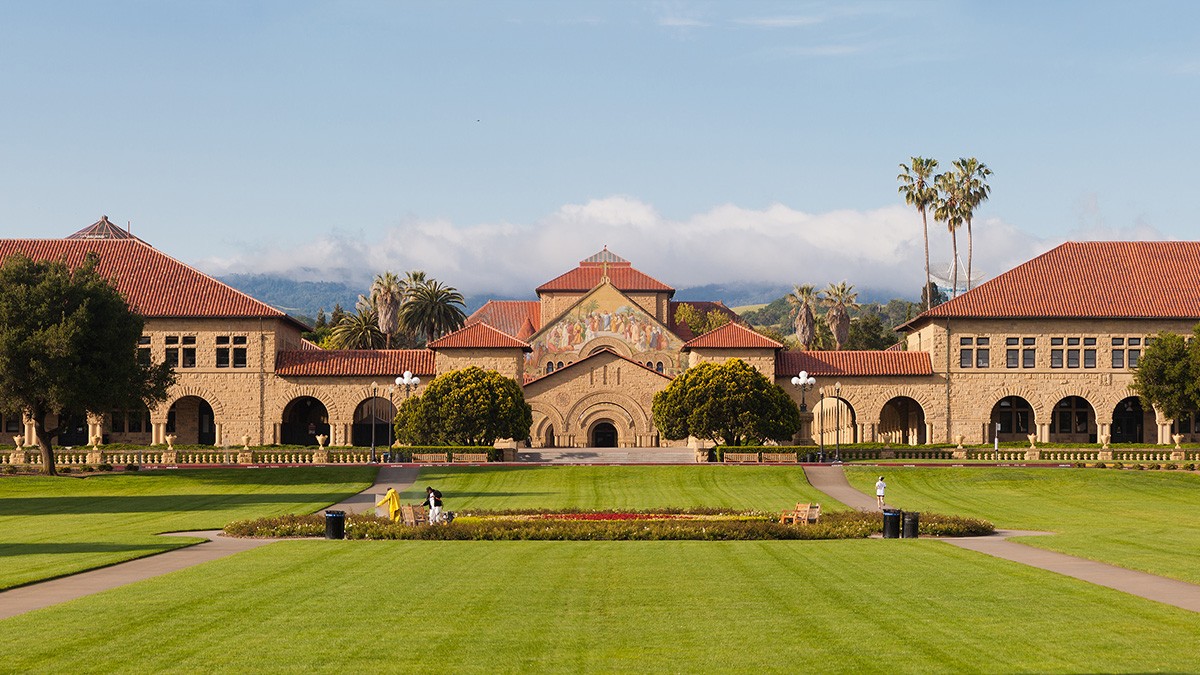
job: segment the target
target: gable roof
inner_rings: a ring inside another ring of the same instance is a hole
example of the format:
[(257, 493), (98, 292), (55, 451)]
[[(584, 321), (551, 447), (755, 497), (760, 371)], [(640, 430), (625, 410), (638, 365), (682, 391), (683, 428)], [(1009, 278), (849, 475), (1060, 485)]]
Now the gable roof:
[(671, 295), (675, 294), (673, 288), (633, 268), (628, 261), (605, 249), (581, 261), (578, 267), (536, 288), (538, 295), (550, 291), (583, 292), (593, 289), (606, 276), (617, 289), (622, 291), (665, 292)]
[(534, 333), (540, 326), (540, 302), (535, 300), (527, 301), (506, 301), (490, 300), (465, 319), (464, 325), (471, 325), (477, 323), (485, 323), (509, 335), (522, 340), (526, 339), (529, 335), (520, 335), (526, 323), (533, 328)]
[(1067, 242), (982, 284), (977, 287), (922, 314), (898, 328), (910, 329), (936, 318), (1200, 318), (1200, 242)]
[(138, 239), (129, 232), (110, 222), (105, 214), (99, 221), (88, 226), (67, 237), (67, 239)]
[(731, 322), (693, 339), (683, 345), (683, 351), (700, 348), (740, 348), (763, 349), (783, 349), (782, 344), (758, 333), (738, 323)]
[(720, 301), (669, 301), (668, 306), (668, 328), (686, 342), (697, 336), (692, 331), (690, 327), (683, 323), (677, 323), (675, 319), (679, 306), (685, 304), (691, 305), (702, 315), (706, 315), (711, 312), (716, 311), (725, 315), (733, 322), (742, 322), (741, 316)]
[(591, 301), (606, 295), (615, 296), (633, 312), (649, 321), (653, 326), (661, 328), (668, 344), (679, 344), (680, 340), (667, 325), (659, 321), (656, 316), (641, 306), (609, 281), (600, 283), (594, 288), (574, 299), (572, 303), (551, 320), (545, 323), (532, 335), (527, 339), (533, 350), (537, 351), (537, 345), (563, 321), (570, 321), (569, 317), (575, 316), (576, 310)]
[(577, 361), (572, 362), (552, 372), (539, 376), (531, 376), (527, 373), (522, 384), (526, 386), (536, 382), (541, 382), (577, 367), (596, 358), (607, 354), (636, 366), (640, 369), (653, 374), (666, 380), (671, 380), (672, 378), (651, 368), (647, 368), (645, 364), (633, 360), (607, 347), (604, 347)]
[(526, 342), (517, 339), (485, 323), (475, 323), (443, 336), (427, 345), (429, 349), (488, 348), (517, 348), (526, 351), (531, 351), (530, 345)]
[(890, 351), (791, 351), (779, 353), (775, 361), (776, 377), (791, 377), (803, 370), (816, 377), (849, 376), (876, 376), (933, 375), (929, 352), (924, 352)]
[[(275, 373), (282, 376), (378, 376), (393, 378), (408, 370), (419, 375), (434, 375), (434, 352), (428, 349), (400, 350), (327, 350), (316, 348), (304, 348), (299, 350), (280, 351), (277, 357)], [(384, 384), (392, 383), (390, 378)]]
[(286, 320), (304, 331), (309, 329), (283, 312), (253, 298), (155, 249), (139, 238), (0, 239), (0, 260), (19, 252), (36, 261), (64, 260), (69, 267), (79, 267), (89, 253), (94, 252), (99, 256), (98, 272), (109, 279), (137, 312), (148, 318), (273, 318)]

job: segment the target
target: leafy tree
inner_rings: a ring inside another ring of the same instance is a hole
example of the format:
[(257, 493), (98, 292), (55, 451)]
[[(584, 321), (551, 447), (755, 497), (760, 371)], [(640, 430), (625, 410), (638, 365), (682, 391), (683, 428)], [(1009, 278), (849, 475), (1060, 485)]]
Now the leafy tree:
[[(938, 194), (933, 184), (934, 171), (938, 160), (913, 156), (911, 160), (911, 167), (901, 163), (900, 168), (904, 171), (897, 176), (901, 183), (899, 190), (908, 205), (915, 207), (922, 218), (924, 245), (924, 258), (927, 288), (931, 283), (927, 218), (928, 211), (936, 205)], [(930, 299), (925, 296), (926, 310), (931, 309)]]
[(324, 328), (328, 327), (328, 321), (325, 313), (323, 308), (319, 308), (315, 322), (314, 328), (318, 330)]
[(461, 328), (465, 322), (466, 316), (463, 310), (464, 298), (454, 287), (446, 286), (435, 280), (426, 280), (415, 288), (411, 288), (400, 310), (401, 321), (410, 330), (425, 337), (426, 341), (432, 341), (445, 334)]
[(326, 345), (334, 349), (378, 349), (384, 347), (385, 339), (379, 328), (379, 324), (375, 309), (369, 300), (365, 297), (360, 295), (356, 307), (356, 313), (343, 315), (342, 319), (332, 328)]
[(331, 326), (335, 326), (342, 322), (346, 314), (340, 303), (335, 303), (334, 307), (331, 313), (329, 322)]
[(1171, 333), (1160, 333), (1154, 341), (1144, 349), (1134, 374), (1134, 381), (1129, 387), (1140, 396), (1145, 406), (1152, 406), (1162, 412), (1165, 417), (1176, 420), (1200, 408), (1200, 323), (1193, 330), (1193, 338), (1187, 343), (1182, 336)]
[(473, 366), (465, 369), (448, 372), (434, 378), (421, 396), (410, 397), (400, 407), (395, 422), (397, 440), (412, 444), (467, 445), (493, 445), (498, 438), (524, 439), (528, 437), (532, 422), (531, 407), (525, 402), (521, 387), (513, 380), (493, 371)]
[(857, 293), (853, 291), (853, 287), (844, 281), (836, 285), (831, 283), (822, 293), (821, 302), (826, 308), (825, 321), (831, 331), (836, 350), (843, 350), (849, 339), (850, 321), (850, 312), (858, 308)]
[(129, 307), (119, 292), (97, 272), (98, 256), (90, 253), (82, 265), (72, 270), (64, 262), (35, 262), (18, 253), (0, 263), (0, 409), (25, 411), (32, 419), (45, 473), (55, 475), (54, 455), (50, 440), (62, 430), (44, 426), (47, 415), (54, 412), (59, 419), (122, 408), (149, 407), (165, 400), (168, 387), (174, 382), (174, 374), (166, 364), (142, 364), (138, 358), (138, 341), (142, 334), (145, 321)]
[(854, 350), (884, 350), (896, 344), (899, 340), (898, 334), (885, 325), (882, 317), (878, 312), (872, 311), (862, 313), (851, 322), (846, 348)]
[(972, 282), (973, 239), (972, 230), (972, 222), (974, 213), (982, 203), (988, 199), (990, 194), (990, 187), (985, 180), (993, 173), (987, 166), (973, 158), (959, 158), (954, 163), (954, 181), (958, 186), (958, 190), (962, 199), (961, 208), (961, 215), (966, 224), (968, 237), (967, 289), (970, 290)]
[(815, 338), (815, 318), (814, 309), (819, 301), (819, 297), (814, 285), (808, 284), (802, 286), (798, 285), (794, 286), (794, 292), (785, 297), (791, 308), (795, 330), (796, 339), (802, 349), (811, 349)]
[(921, 296), (921, 302), (927, 309), (941, 304), (949, 300), (946, 295), (936, 284), (930, 281), (922, 291)]
[(676, 310), (675, 319), (676, 325), (686, 325), (695, 337), (721, 327), (731, 321), (729, 315), (718, 310), (711, 310), (707, 313), (703, 313), (691, 303), (680, 303)]
[(788, 440), (798, 431), (800, 424), (799, 412), (795, 404), (783, 389), (740, 359), (731, 359), (722, 364), (706, 362), (690, 368), (672, 381), (668, 387), (655, 395), (653, 401), (653, 420), (664, 438), (675, 440), (692, 436), (733, 446), (772, 440)]
[(399, 311), (405, 296), (405, 289), (399, 278), (393, 273), (389, 271), (381, 275), (377, 275), (370, 289), (370, 300), (375, 311), (379, 330), (385, 337), (385, 348), (392, 349), (392, 336), (397, 332), (400, 323), (399, 316)]

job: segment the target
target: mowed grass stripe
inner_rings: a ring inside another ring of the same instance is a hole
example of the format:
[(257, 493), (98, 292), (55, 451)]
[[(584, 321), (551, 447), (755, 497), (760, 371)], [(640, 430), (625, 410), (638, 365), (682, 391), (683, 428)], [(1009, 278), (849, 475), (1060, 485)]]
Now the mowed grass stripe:
[(846, 467), (846, 474), (852, 485), (863, 491), (871, 490), (881, 470), (887, 479), (888, 504), (911, 510), (927, 510), (986, 518), (1002, 528), (1053, 531), (1057, 535), (1020, 538), (1021, 543), (1200, 584), (1200, 566), (1195, 561), (1200, 541), (1200, 475), (1181, 472), (1122, 471), (1107, 469), (963, 468)]
[(1194, 636), (1200, 632), (1200, 616), (1053, 574), (956, 549), (940, 542), (864, 540), (825, 542), (284, 542), (164, 577), (5, 621), (2, 626), (13, 635), (53, 634), (54, 640), (10, 642), (3, 670), (163, 671), (464, 672), (574, 671), (579, 672), (832, 672), (1135, 672), (1194, 668)]
[(821, 502), (823, 509), (845, 509), (844, 505), (812, 488), (800, 467), (722, 466), (549, 466), (527, 467), (423, 467), (412, 489), (403, 492), (402, 499), (415, 502), (423, 498), (425, 485), (434, 485), (445, 495), (446, 508), (450, 510), (539, 508), (630, 509), (717, 507), (771, 511), (794, 507), (797, 502)]
[(0, 585), (0, 589), (90, 569), (185, 546), (200, 541), (177, 537), (158, 537), (157, 533), (220, 528), (232, 520), (278, 514), (311, 512), (363, 490), (374, 481), (375, 467), (304, 467), (263, 470), (233, 469), (195, 470), (98, 475), (86, 478), (21, 476), (0, 478)]

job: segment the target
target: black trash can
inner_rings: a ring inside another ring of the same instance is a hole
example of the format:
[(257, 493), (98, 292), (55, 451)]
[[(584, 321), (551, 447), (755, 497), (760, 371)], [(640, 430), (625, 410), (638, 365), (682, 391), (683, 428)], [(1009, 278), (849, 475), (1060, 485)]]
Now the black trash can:
[(883, 509), (883, 538), (888, 539), (900, 538), (901, 530), (902, 511), (894, 509)]
[(337, 510), (327, 510), (325, 513), (325, 539), (345, 539), (345, 512)]
[(918, 538), (919, 534), (919, 512), (903, 512), (902, 518), (903, 522), (902, 533), (902, 538)]

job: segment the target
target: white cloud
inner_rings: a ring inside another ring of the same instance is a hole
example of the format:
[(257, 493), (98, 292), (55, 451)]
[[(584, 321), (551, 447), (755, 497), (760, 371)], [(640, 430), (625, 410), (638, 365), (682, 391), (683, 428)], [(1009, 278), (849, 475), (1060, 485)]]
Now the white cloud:
[(693, 18), (674, 16), (667, 16), (658, 19), (658, 25), (673, 28), (700, 28), (710, 26), (706, 22)]
[[(272, 273), (303, 280), (343, 280), (367, 286), (375, 273), (420, 269), (470, 295), (532, 296), (533, 288), (567, 271), (604, 246), (631, 261), (636, 268), (678, 289), (716, 283), (748, 282), (780, 284), (811, 283), (819, 285), (845, 280), (857, 287), (891, 290), (898, 295), (916, 296), (923, 278), (921, 223), (916, 212), (901, 204), (877, 209), (807, 213), (779, 203), (757, 210), (726, 203), (680, 220), (666, 218), (649, 203), (621, 195), (563, 206), (534, 223), (484, 223), (461, 226), (446, 220), (403, 220), (382, 235), (334, 231), (315, 241), (290, 248), (265, 247), (226, 258), (201, 261), (197, 266), (211, 273)], [(975, 223), (975, 268), (991, 277), (1060, 243), (1037, 238), (993, 217)], [(946, 262), (950, 257), (950, 240), (940, 225), (930, 223), (931, 259)], [(965, 231), (959, 235), (961, 257), (966, 258)]]
[(824, 20), (820, 17), (804, 16), (773, 16), (771, 17), (756, 17), (735, 19), (734, 23), (755, 27), (768, 28), (782, 28), (801, 27), (815, 25), (820, 23)]

